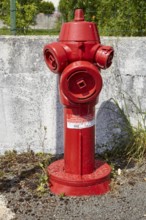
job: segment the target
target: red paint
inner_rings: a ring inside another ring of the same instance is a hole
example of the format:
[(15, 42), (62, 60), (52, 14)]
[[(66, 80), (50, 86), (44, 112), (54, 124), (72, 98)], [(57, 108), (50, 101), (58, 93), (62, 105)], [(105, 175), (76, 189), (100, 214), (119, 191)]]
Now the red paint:
[(51, 164), (48, 168), (48, 172), (50, 176), (50, 185), (49, 183), (52, 192), (56, 194), (62, 194), (74, 196), (91, 195), (98, 195), (103, 194), (109, 191), (110, 189), (110, 181), (109, 174), (111, 171), (109, 165), (103, 162), (99, 161), (95, 161), (95, 168), (93, 172), (89, 174), (83, 175), (76, 174), (72, 174), (64, 172), (64, 160), (58, 160)]
[(56, 194), (64, 193), (66, 195), (96, 195), (105, 193), (109, 191), (110, 175), (111, 169), (108, 164), (94, 159), (95, 153), (95, 106), (98, 101), (99, 95), (102, 88), (102, 78), (100, 74), (100, 69), (106, 69), (111, 65), (114, 52), (112, 47), (101, 45), (96, 23), (84, 21), (84, 15), (82, 9), (77, 9), (75, 12), (75, 17), (73, 22), (63, 23), (59, 37), (59, 41), (49, 44), (44, 47), (44, 54), (45, 62), (52, 72), (59, 73), (59, 80), (60, 100), (64, 107), (64, 160), (59, 160), (51, 164), (48, 168), (48, 173), (50, 176), (50, 190)]
[[(78, 174), (82, 175), (91, 173), (94, 169), (95, 163), (94, 165), (95, 145), (95, 110), (94, 106), (86, 105), (81, 105), (81, 107), (77, 107), (79, 106), (73, 108), (67, 107), (64, 108), (64, 162), (64, 166), (65, 172), (74, 174)], [(73, 124), (75, 128), (69, 128), (69, 126), (67, 122)], [(67, 119), (72, 116), (72, 118), (71, 123)], [(87, 127), (86, 123), (90, 123)], [(81, 127), (84, 126), (84, 128)], [(74, 122), (73, 120), (74, 117)]]

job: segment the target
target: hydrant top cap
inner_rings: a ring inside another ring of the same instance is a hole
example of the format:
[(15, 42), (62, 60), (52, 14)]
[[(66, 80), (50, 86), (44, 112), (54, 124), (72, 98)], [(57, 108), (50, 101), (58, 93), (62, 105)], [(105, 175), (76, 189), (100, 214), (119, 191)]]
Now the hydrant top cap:
[(59, 36), (59, 42), (76, 41), (76, 42), (83, 41), (89, 41), (100, 42), (100, 40), (97, 28), (95, 23), (93, 22), (84, 21), (84, 13), (82, 9), (76, 9), (75, 12), (74, 16), (74, 20), (70, 22), (63, 23)]
[(74, 17), (74, 21), (84, 21), (84, 13), (82, 9), (76, 9), (75, 12)]

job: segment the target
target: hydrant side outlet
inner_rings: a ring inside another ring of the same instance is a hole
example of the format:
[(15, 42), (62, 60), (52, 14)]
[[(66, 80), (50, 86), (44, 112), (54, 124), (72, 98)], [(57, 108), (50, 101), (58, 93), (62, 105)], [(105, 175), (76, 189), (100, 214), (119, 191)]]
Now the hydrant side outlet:
[(60, 101), (64, 107), (64, 159), (58, 160), (49, 165), (48, 169), (50, 190), (56, 194), (61, 194), (78, 196), (85, 195), (97, 195), (107, 193), (110, 189), (110, 178), (111, 168), (107, 163), (99, 160), (95, 160), (95, 105), (98, 103), (99, 95), (101, 91), (103, 82), (101, 77), (100, 70), (108, 68), (112, 63), (114, 52), (113, 47), (101, 45), (98, 31), (95, 23), (84, 21), (84, 14), (82, 9), (76, 9), (74, 19), (72, 22), (64, 23), (62, 26), (58, 42), (54, 42), (45, 46), (44, 49), (44, 59), (49, 69), (53, 72), (59, 74), (59, 83)]

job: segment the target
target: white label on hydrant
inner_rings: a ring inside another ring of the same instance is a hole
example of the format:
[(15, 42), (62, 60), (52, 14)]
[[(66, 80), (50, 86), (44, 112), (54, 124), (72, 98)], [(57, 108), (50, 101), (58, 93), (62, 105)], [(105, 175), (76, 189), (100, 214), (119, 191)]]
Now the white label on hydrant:
[(82, 116), (72, 115), (67, 115), (67, 128), (74, 129), (80, 129), (87, 128), (91, 127), (95, 125), (95, 120), (93, 116), (94, 115), (89, 114), (91, 115)]

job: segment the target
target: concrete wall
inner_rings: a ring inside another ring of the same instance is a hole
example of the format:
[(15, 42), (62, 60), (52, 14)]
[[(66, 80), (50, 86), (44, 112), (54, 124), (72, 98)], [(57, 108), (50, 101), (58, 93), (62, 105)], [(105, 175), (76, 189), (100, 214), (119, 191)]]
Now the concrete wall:
[(52, 29), (56, 28), (57, 24), (57, 23), (59, 20), (60, 18), (61, 20), (61, 16), (59, 12), (56, 11), (52, 14), (48, 15), (42, 14), (44, 13), (39, 13), (36, 17), (36, 25), (30, 27), (33, 29)]
[[(0, 153), (4, 153), (4, 151), (9, 150), (26, 151), (30, 148), (36, 152), (43, 151), (53, 153), (59, 153), (63, 152), (63, 128), (62, 107), (59, 102), (57, 87), (57, 75), (51, 73), (44, 63), (42, 50), (45, 44), (56, 40), (58, 38), (45, 36), (41, 37), (30, 36), (24, 37), (9, 37), (1, 36), (0, 39), (0, 123)], [(103, 37), (101, 40), (103, 44), (114, 46), (115, 54), (113, 65), (107, 70), (102, 71), (104, 85), (100, 97), (100, 101), (97, 106), (96, 123), (96, 142), (100, 150), (103, 150), (107, 147), (111, 147), (116, 143), (120, 146), (120, 141), (124, 134), (122, 128), (125, 121), (121, 116), (118, 109), (115, 104), (109, 98), (115, 98), (122, 106), (124, 102), (123, 94), (128, 93), (135, 102), (138, 96), (144, 111), (146, 108), (146, 67), (145, 63), (146, 59), (146, 38), (117, 38), (113, 37), (107, 38)], [(128, 100), (128, 108), (131, 118), (134, 124), (135, 115), (131, 101)]]

